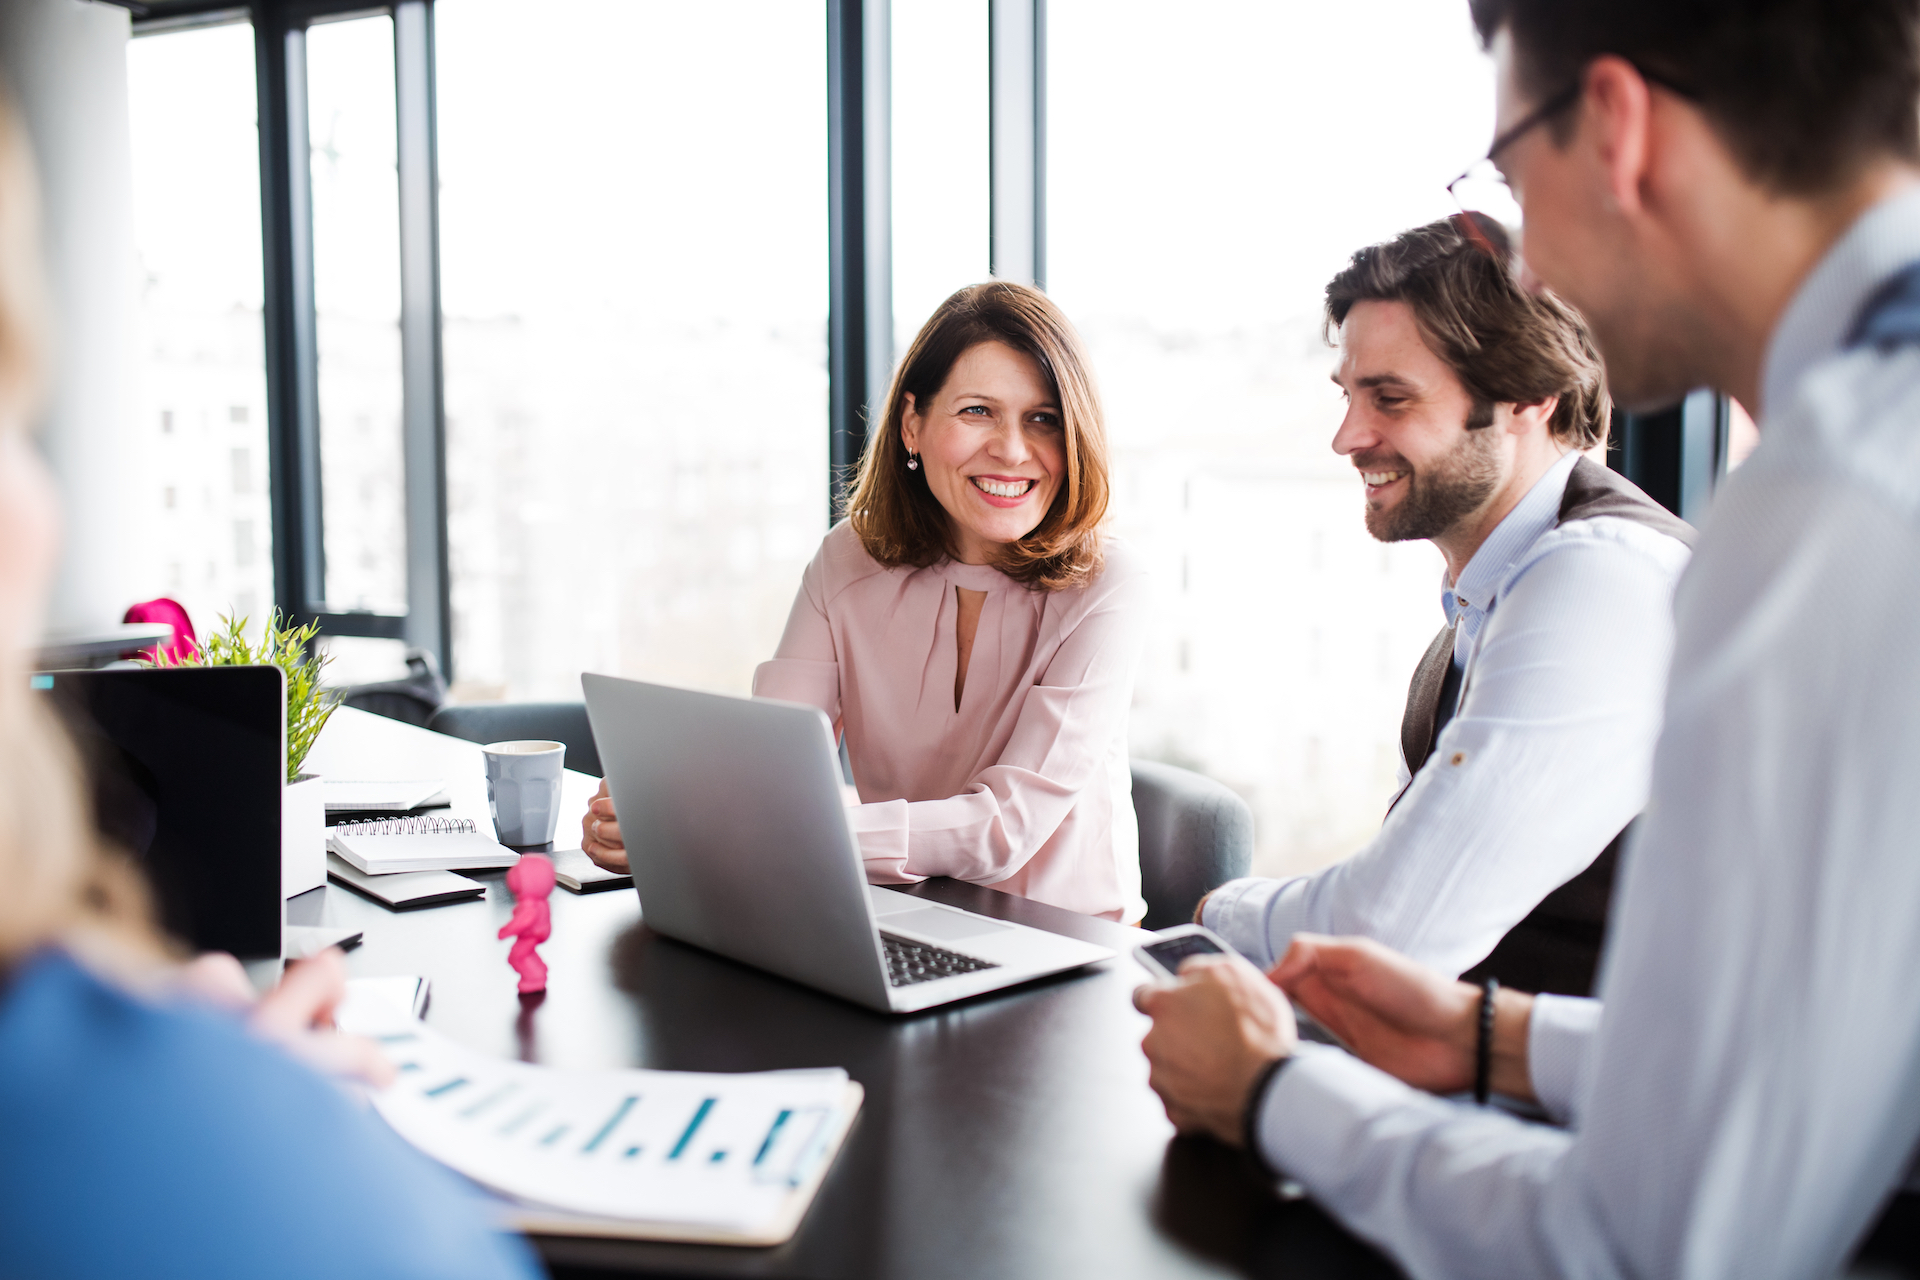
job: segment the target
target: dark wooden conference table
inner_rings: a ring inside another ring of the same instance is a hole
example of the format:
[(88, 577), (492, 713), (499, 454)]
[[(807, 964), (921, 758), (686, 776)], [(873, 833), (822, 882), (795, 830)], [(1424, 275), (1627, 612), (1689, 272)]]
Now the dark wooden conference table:
[[(398, 913), (333, 884), (289, 901), (289, 923), (358, 928), (365, 939), (347, 958), (354, 976), (424, 975), (432, 982), (428, 1022), (474, 1049), (557, 1066), (736, 1071), (841, 1065), (867, 1090), (862, 1111), (796, 1236), (780, 1247), (746, 1248), (547, 1238), (535, 1241), (554, 1276), (759, 1277), (1041, 1280), (1212, 1277), (1399, 1277), (1397, 1268), (1306, 1200), (1279, 1200), (1224, 1146), (1175, 1136), (1150, 1088), (1138, 1044), (1148, 1025), (1129, 1000), (1145, 973), (1126, 957), (1139, 932), (963, 882), (933, 879), (907, 891), (955, 906), (1104, 944), (1122, 956), (1087, 970), (915, 1015), (890, 1018), (660, 936), (646, 928), (633, 890), (553, 894), (549, 992), (523, 1005), (496, 931), (512, 912), (511, 896), (496, 871), (484, 900)], [(307, 766), (335, 779), (443, 779), (455, 813), (488, 825), (482, 757), (477, 745), (345, 708), (330, 721)], [(1897, 1196), (1846, 1273), (1850, 1280), (1920, 1279), (1920, 1195)], [(569, 773), (559, 842), (570, 848), (597, 779)]]
[[(852, 1278), (1071, 1277), (1398, 1276), (1396, 1269), (1306, 1201), (1281, 1201), (1249, 1173), (1238, 1154), (1207, 1141), (1176, 1138), (1150, 1088), (1138, 1043), (1147, 1025), (1128, 1000), (1144, 973), (1125, 955), (1139, 932), (958, 881), (930, 880), (911, 891), (937, 901), (1108, 945), (1123, 955), (1092, 969), (912, 1016), (889, 1018), (652, 933), (631, 888), (584, 895), (555, 890), (548, 993), (522, 1004), (496, 931), (512, 911), (501, 873), (491, 874), (486, 900), (398, 913), (333, 884), (291, 900), (290, 923), (352, 926), (365, 936), (347, 960), (354, 976), (423, 975), (432, 981), (428, 1022), (474, 1049), (552, 1065), (732, 1071), (841, 1065), (867, 1090), (862, 1112), (795, 1238), (771, 1249), (544, 1238), (537, 1245), (555, 1275), (723, 1276)], [(338, 779), (444, 778), (457, 814), (487, 821), (481, 755), (475, 745), (360, 712), (339, 711), (316, 746), (308, 768)], [(570, 774), (559, 842), (571, 847), (595, 779)]]

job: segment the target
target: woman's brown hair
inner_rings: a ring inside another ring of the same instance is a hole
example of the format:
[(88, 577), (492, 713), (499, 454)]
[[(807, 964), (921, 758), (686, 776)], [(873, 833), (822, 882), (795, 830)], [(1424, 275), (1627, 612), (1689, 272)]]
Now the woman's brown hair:
[(1080, 338), (1055, 304), (1038, 290), (1010, 282), (994, 281), (963, 288), (944, 301), (920, 330), (894, 376), (880, 428), (870, 433), (845, 510), (868, 555), (888, 566), (927, 567), (951, 557), (951, 520), (928, 486), (925, 470), (909, 470), (901, 430), (909, 394), (920, 407), (932, 403), (963, 353), (985, 342), (1000, 342), (1036, 360), (1062, 414), (1066, 475), (1047, 513), (1026, 537), (1007, 545), (995, 568), (1034, 589), (1055, 590), (1082, 584), (1097, 573), (1101, 564), (1100, 528), (1110, 499), (1108, 447), (1098, 391)]
[[(0, 978), (20, 958), (56, 939), (88, 945), (99, 959), (99, 944), (110, 944), (117, 955), (157, 956), (162, 946), (153, 932), (145, 886), (124, 855), (103, 847), (88, 820), (79, 762), (69, 739), (46, 703), (46, 695), (29, 692), (24, 654), (10, 648), (0, 655), (0, 887)], [(24, 434), (39, 402), (45, 330), (37, 229), (38, 195), (30, 147), (9, 94), (0, 86), (0, 434)], [(0, 629), (11, 631), (22, 620), (0, 617)]]

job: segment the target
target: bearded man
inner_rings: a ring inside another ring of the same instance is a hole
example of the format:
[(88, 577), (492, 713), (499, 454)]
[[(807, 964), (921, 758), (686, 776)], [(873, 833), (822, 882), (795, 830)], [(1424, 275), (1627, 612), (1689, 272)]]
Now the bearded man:
[(1598, 961), (1620, 836), (1646, 801), (1672, 638), (1672, 598), (1693, 531), (1618, 475), (1582, 455), (1605, 441), (1610, 407), (1600, 363), (1580, 317), (1548, 293), (1530, 294), (1515, 281), (1499, 224), (1459, 215), (1360, 251), (1326, 288), (1327, 328), (1341, 350), (1335, 378), (1349, 405), (1332, 447), (1353, 462), (1365, 484), (1367, 529), (1381, 541), (1431, 540), (1446, 559), (1441, 601), (1447, 620), (1414, 674), (1401, 731), (1401, 788), (1376, 839), (1348, 858), (1309, 877), (1233, 880), (1204, 899), (1196, 916), (1261, 967), (1273, 965), (1297, 932), (1366, 935), (1450, 975), (1483, 971), (1520, 990), (1587, 995)]
[[(1901, 1191), (1920, 1153), (1920, 892), (1920, 714), (1920, 187), (1920, 0), (1472, 0), (1473, 20), (1496, 61), (1496, 131), (1487, 159), (1524, 213), (1525, 264), (1586, 314), (1622, 401), (1650, 409), (1711, 385), (1754, 411), (1762, 444), (1722, 486), (1677, 599), (1674, 654), (1653, 787), (1621, 874), (1596, 1000), (1518, 993), (1454, 981), (1366, 939), (1297, 938), (1269, 981), (1240, 961), (1189, 957), (1177, 983), (1139, 990), (1152, 1081), (1176, 1125), (1245, 1146), (1422, 1280), (1687, 1277), (1692, 1280), (1789, 1280), (1838, 1274), (1864, 1239), (1856, 1274), (1915, 1274), (1914, 1197)], [(1550, 1125), (1436, 1096), (1468, 1091), (1536, 1106)], [(1349, 1048), (1298, 1043), (1286, 993)]]

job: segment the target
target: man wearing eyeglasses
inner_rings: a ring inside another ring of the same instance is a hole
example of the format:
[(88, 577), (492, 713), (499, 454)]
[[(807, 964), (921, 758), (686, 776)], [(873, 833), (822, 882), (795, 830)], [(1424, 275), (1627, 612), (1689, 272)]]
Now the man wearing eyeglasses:
[[(1179, 985), (1141, 990), (1153, 1082), (1178, 1126), (1243, 1144), (1420, 1277), (1587, 1276), (1804, 1277), (1836, 1272), (1905, 1175), (1920, 1131), (1920, 608), (1920, 0), (1473, 0), (1474, 18), (1499, 67), (1497, 164), (1524, 211), (1526, 264), (1585, 314), (1606, 359), (1612, 393), (1631, 408), (1669, 403), (1702, 382), (1729, 392), (1757, 412), (1763, 443), (1721, 489), (1677, 598), (1675, 653), (1650, 802), (1623, 865), (1596, 1002), (1461, 985), (1369, 941), (1298, 938), (1267, 981), (1242, 962), (1190, 962)], [(1435, 1096), (1473, 1089), (1535, 1103), (1558, 1124), (1537, 1124)], [(1276, 983), (1352, 1048), (1300, 1045)]]
[(1298, 932), (1367, 935), (1450, 976), (1490, 974), (1521, 991), (1590, 994), (1622, 835), (1646, 801), (1672, 639), (1672, 598), (1693, 530), (1616, 474), (1582, 455), (1606, 439), (1610, 409), (1599, 358), (1580, 319), (1553, 295), (1521, 289), (1498, 222), (1463, 213), (1360, 251), (1326, 288), (1327, 323), (1342, 352), (1334, 377), (1348, 403), (1333, 445), (1360, 473), (1368, 531), (1383, 541), (1430, 539), (1446, 559), (1440, 597), (1446, 620), (1413, 675), (1401, 730), (1402, 786), (1377, 837), (1351, 857), (1306, 877), (1232, 880), (1204, 899), (1197, 917), (1258, 965), (1272, 965)]

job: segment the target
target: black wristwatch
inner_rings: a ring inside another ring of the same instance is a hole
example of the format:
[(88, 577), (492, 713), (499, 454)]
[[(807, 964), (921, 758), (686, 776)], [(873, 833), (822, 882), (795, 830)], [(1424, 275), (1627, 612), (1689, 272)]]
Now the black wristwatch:
[(1291, 1055), (1276, 1059), (1264, 1066), (1252, 1085), (1243, 1113), (1241, 1131), (1243, 1148), (1256, 1173), (1269, 1183), (1281, 1181), (1283, 1175), (1271, 1166), (1260, 1149), (1258, 1123), (1263, 1101), (1275, 1080), (1293, 1059)]

